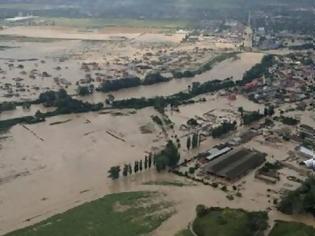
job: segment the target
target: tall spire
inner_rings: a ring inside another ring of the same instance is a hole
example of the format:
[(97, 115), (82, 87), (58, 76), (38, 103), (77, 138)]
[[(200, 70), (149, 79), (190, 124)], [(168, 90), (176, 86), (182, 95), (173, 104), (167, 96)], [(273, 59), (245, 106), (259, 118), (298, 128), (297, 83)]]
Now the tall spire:
[(249, 11), (248, 18), (248, 27), (251, 27), (251, 11)]

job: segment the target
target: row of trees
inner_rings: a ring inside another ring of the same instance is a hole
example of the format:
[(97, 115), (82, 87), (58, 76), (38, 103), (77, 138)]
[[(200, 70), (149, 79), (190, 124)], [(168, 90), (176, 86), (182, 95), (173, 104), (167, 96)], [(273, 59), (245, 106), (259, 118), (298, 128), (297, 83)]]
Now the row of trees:
[(168, 96), (164, 97), (146, 98), (133, 98), (118, 100), (113, 101), (112, 106), (115, 108), (130, 108), (139, 109), (152, 106), (158, 107), (160, 109), (170, 104), (176, 106), (183, 104), (184, 102), (197, 96), (206, 93), (218, 91), (218, 90), (231, 88), (235, 86), (235, 82), (229, 79), (221, 81), (222, 80), (212, 80), (201, 84), (197, 84), (192, 88), (190, 92), (181, 92)]
[(150, 85), (158, 83), (165, 82), (169, 81), (170, 79), (161, 75), (161, 74), (157, 72), (155, 73), (151, 73), (147, 74), (143, 80), (136, 76), (131, 76), (124, 78), (112, 80), (107, 80), (102, 83), (96, 90), (98, 91), (105, 92), (116, 91), (122, 89), (140, 86), (141, 85)]
[(267, 55), (263, 57), (262, 61), (254, 66), (249, 70), (245, 73), (242, 79), (242, 84), (245, 84), (250, 82), (257, 78), (261, 77), (264, 75), (268, 75), (269, 71), (269, 68), (273, 65), (274, 61), (274, 56), (272, 55)]
[[(106, 92), (115, 91), (126, 88), (135, 87), (142, 85), (150, 85), (163, 82), (167, 82), (171, 79), (163, 76), (162, 76), (160, 72), (153, 72), (155, 73), (150, 73), (145, 76), (143, 80), (138, 77), (134, 76), (130, 76), (126, 78), (104, 81), (97, 89), (97, 91)], [(229, 58), (237, 55), (237, 53), (234, 52), (222, 54), (212, 59), (206, 63), (202, 65), (196, 69), (182, 71), (178, 70), (173, 71), (172, 74), (174, 78), (183, 78), (192, 77), (198, 74), (200, 74), (211, 69), (213, 64), (223, 61)]]
[(0, 112), (7, 111), (15, 110), (16, 108), (16, 104), (12, 102), (4, 102), (0, 103)]
[(244, 115), (242, 117), (242, 121), (244, 125), (249, 125), (257, 121), (258, 121), (264, 117), (265, 116), (258, 111), (254, 111), (252, 112), (248, 112), (244, 113)]
[(141, 79), (138, 77), (134, 76), (130, 76), (128, 77), (120, 79), (111, 80), (107, 80), (105, 81), (97, 88), (96, 89), (97, 91), (106, 92), (115, 91), (126, 88), (136, 87), (140, 85), (141, 85)]
[(280, 118), (276, 118), (280, 120), (279, 121), (286, 125), (289, 125), (294, 126), (298, 124), (299, 124), (300, 121), (299, 120), (292, 117), (280, 116)]
[(194, 134), (188, 136), (187, 139), (186, 146), (187, 150), (194, 149), (200, 146), (200, 138), (198, 133), (194, 133)]
[(264, 117), (271, 116), (273, 116), (275, 112), (273, 106), (268, 106), (270, 107), (265, 107), (264, 112), (264, 114), (262, 114), (258, 111), (254, 111), (250, 112), (248, 111), (244, 111), (243, 107), (239, 107), (238, 111), (241, 113), (241, 118), (244, 125), (248, 125), (261, 119)]
[(39, 97), (38, 102), (42, 104), (47, 107), (56, 107), (56, 110), (52, 112), (45, 113), (45, 116), (52, 116), (62, 114), (78, 113), (94, 111), (98, 111), (102, 109), (103, 107), (103, 103), (93, 104), (87, 102), (83, 102), (79, 100), (74, 99), (69, 95), (67, 93), (64, 89), (60, 89), (59, 91), (48, 91), (40, 94)]
[(109, 169), (108, 173), (108, 177), (114, 180), (119, 178), (120, 176), (121, 171), (122, 171), (122, 175), (126, 177), (131, 174), (134, 173), (142, 172), (144, 170), (150, 169), (154, 166), (155, 166), (158, 172), (162, 171), (168, 168), (172, 168), (176, 167), (180, 159), (180, 155), (178, 149), (176, 145), (173, 141), (169, 140), (167, 144), (163, 150), (153, 156), (154, 155), (145, 156), (145, 160), (135, 161), (133, 168), (131, 164), (125, 164), (122, 169), (121, 166), (114, 166)]
[(237, 125), (237, 121), (231, 122), (224, 121), (221, 125), (217, 127), (212, 130), (212, 137), (214, 138), (218, 138), (225, 134), (226, 134), (231, 131), (236, 129)]
[(233, 57), (236, 57), (238, 53), (236, 52), (232, 52), (228, 53), (224, 53), (219, 55), (214, 58), (212, 58), (208, 61), (205, 63), (194, 69), (178, 70), (174, 70), (172, 73), (174, 77), (175, 78), (179, 79), (180, 78), (187, 78), (194, 77), (194, 76), (205, 72), (211, 70), (214, 64), (218, 63)]
[(143, 160), (137, 161), (135, 161), (133, 167), (132, 164), (124, 164), (122, 168), (120, 167), (122, 166), (114, 166), (109, 169), (108, 174), (109, 174), (108, 177), (114, 180), (119, 178), (122, 170), (122, 176), (126, 177), (129, 175), (133, 175), (131, 174), (141, 172), (144, 170), (150, 169), (155, 163), (154, 159), (151, 154), (150, 156), (145, 156), (144, 162)]
[(42, 113), (38, 111), (32, 116), (27, 116), (21, 117), (0, 121), (0, 129), (8, 129), (17, 124), (22, 123), (32, 124), (44, 121), (45, 118), (64, 114), (79, 113), (94, 111), (98, 111), (102, 109), (103, 105), (102, 103), (94, 104), (89, 103), (74, 99), (69, 95), (67, 93), (63, 88), (58, 91), (48, 91), (40, 94), (37, 100), (26, 103), (19, 103), (15, 105), (23, 105), (23, 107), (29, 108), (31, 104), (42, 104), (47, 107), (53, 107), (57, 108), (53, 111)]
[[(193, 86), (189, 86), (188, 93), (183, 91), (169, 96), (164, 97), (146, 98), (133, 98), (113, 101), (112, 106), (116, 108), (132, 108), (139, 109), (151, 106), (156, 106), (162, 108), (169, 104), (176, 106), (183, 104), (195, 97), (202, 94), (214, 92), (218, 91), (222, 89), (230, 89), (240, 85), (243, 85), (257, 78), (269, 73), (269, 68), (273, 65), (274, 61), (274, 57), (271, 55), (267, 55), (262, 59), (261, 63), (256, 65), (246, 72), (242, 79), (238, 81), (234, 81), (229, 78), (223, 80), (211, 80), (204, 83), (193, 83)], [(183, 76), (182, 74), (177, 76)]]
[[(176, 106), (184, 104), (191, 99), (199, 95), (218, 91), (222, 89), (230, 89), (235, 87), (239, 85), (243, 85), (257, 78), (267, 74), (274, 61), (274, 57), (271, 55), (267, 55), (262, 59), (261, 63), (256, 65), (246, 72), (242, 79), (238, 81), (233, 81), (232, 79), (228, 78), (224, 80), (212, 80), (202, 83), (195, 82), (192, 86), (189, 86), (188, 93), (183, 91), (169, 96), (164, 97), (146, 98), (133, 98), (113, 101), (112, 105), (116, 108), (132, 108), (139, 109), (151, 106), (155, 106), (161, 109), (169, 104)], [(226, 55), (224, 57), (230, 57), (233, 55)]]

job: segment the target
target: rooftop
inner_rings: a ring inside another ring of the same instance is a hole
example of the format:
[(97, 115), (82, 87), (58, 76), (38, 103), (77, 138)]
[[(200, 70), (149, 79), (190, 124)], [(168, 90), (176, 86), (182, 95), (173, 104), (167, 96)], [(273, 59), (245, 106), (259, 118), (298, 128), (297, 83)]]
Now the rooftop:
[(223, 156), (212, 161), (207, 165), (206, 164), (205, 169), (208, 173), (231, 180), (239, 178), (247, 173), (251, 170), (262, 164), (265, 160), (266, 154), (257, 151), (253, 151), (248, 149), (242, 148), (243, 149), (238, 149), (231, 152)]

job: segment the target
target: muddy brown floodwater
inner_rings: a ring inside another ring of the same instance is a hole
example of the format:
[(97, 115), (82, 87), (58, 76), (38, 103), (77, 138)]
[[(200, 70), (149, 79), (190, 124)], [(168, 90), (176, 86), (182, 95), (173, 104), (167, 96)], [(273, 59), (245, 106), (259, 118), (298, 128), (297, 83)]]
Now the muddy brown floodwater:
[[(152, 122), (151, 115), (156, 115), (156, 111), (151, 108), (136, 111), (123, 110), (119, 116), (112, 114), (89, 113), (77, 115), (68, 115), (48, 118), (46, 122), (33, 125), (17, 125), (8, 132), (0, 135), (0, 234), (33, 224), (55, 214), (63, 212), (73, 207), (114, 192), (145, 190), (150, 191), (160, 191), (166, 193), (169, 199), (175, 201), (177, 213), (152, 234), (158, 236), (173, 235), (194, 219), (196, 204), (204, 204), (208, 206), (235, 207), (250, 210), (264, 210), (271, 206), (270, 214), (272, 219), (298, 220), (314, 226), (313, 218), (301, 217), (283, 216), (274, 209), (267, 196), (267, 185), (255, 179), (252, 173), (241, 180), (243, 197), (231, 201), (226, 198), (226, 192), (201, 185), (178, 187), (151, 185), (142, 185), (146, 181), (187, 181), (169, 173), (157, 174), (155, 170), (151, 170), (115, 181), (107, 179), (107, 171), (111, 166), (127, 164), (144, 158), (145, 153), (161, 147), (167, 140), (161, 129)], [(82, 42), (78, 40), (48, 42), (15, 42), (19, 48), (12, 48), (1, 52), (1, 67), (5, 69), (12, 58), (18, 66), (17, 59), (28, 59), (30, 50), (34, 52), (33, 56), (40, 60), (44, 58), (46, 63), (30, 61), (24, 62), (25, 70), (29, 71), (35, 66), (41, 71), (46, 71), (57, 76), (63, 77), (73, 83), (84, 78), (79, 68), (82, 61), (70, 60), (62, 63), (63, 71), (53, 69), (60, 64), (59, 57), (70, 54), (68, 50), (75, 52)], [(121, 90), (113, 93), (116, 98), (166, 96), (186, 89), (194, 81), (203, 82), (215, 79), (224, 79), (232, 76), (236, 80), (241, 79), (244, 73), (263, 58), (263, 53), (241, 53), (238, 59), (230, 59), (216, 65), (209, 71), (193, 78), (176, 80), (154, 85)], [(228, 115), (233, 119), (239, 120), (238, 107), (243, 106), (245, 110), (255, 110), (263, 108), (238, 95), (236, 101), (230, 101), (225, 97), (214, 95), (205, 95), (208, 101), (180, 107), (180, 113), (167, 113), (176, 126), (170, 135), (178, 134), (180, 138), (186, 133), (178, 129), (180, 125), (196, 115), (201, 116), (205, 113), (211, 111), (219, 117)], [(264, 151), (274, 158), (282, 160), (286, 152), (293, 149), (293, 145), (285, 145), (274, 147), (261, 144), (261, 139), (251, 141), (248, 146)], [(46, 111), (44, 107), (37, 105), (28, 110), (19, 109), (0, 114), (0, 120), (34, 114), (37, 110)], [(39, 85), (53, 89), (59, 89), (49, 78), (31, 81), (26, 77), (24, 82), (30, 86)], [(73, 39), (86, 39), (86, 35), (79, 32), (70, 32), (66, 33), (62, 31), (54, 37)], [(143, 35), (131, 32), (130, 37), (143, 42), (151, 41), (156, 37), (155, 33)], [(26, 28), (7, 29), (3, 34), (35, 35)], [(209, 138), (201, 144), (200, 151), (204, 151), (223, 141)], [(106, 94), (97, 93), (83, 99), (92, 102), (104, 102)], [(15, 68), (6, 72), (2, 81), (21, 76), (20, 71)], [(182, 158), (190, 158), (197, 153), (181, 150)], [(38, 29), (37, 36), (52, 35), (47, 29)], [(33, 93), (19, 99), (35, 98), (38, 94)], [(110, 35), (93, 35), (93, 39), (108, 37)], [(280, 188), (285, 182), (280, 182), (272, 188)], [(281, 173), (285, 175), (295, 175), (288, 170)], [(157, 40), (170, 40), (166, 35)], [(181, 144), (185, 146), (186, 139), (182, 137)], [(172, 41), (176, 42), (180, 39), (175, 37)], [(304, 120), (311, 122), (308, 117)]]
[[(61, 116), (49, 119), (44, 123), (28, 126), (17, 125), (6, 134), (8, 138), (1, 141), (2, 149), (0, 149), (1, 156), (0, 161), (0, 234), (16, 228), (33, 223), (48, 216), (83, 202), (111, 192), (110, 187), (112, 183), (107, 177), (107, 170), (114, 165), (130, 163), (144, 158), (145, 152), (149, 151), (152, 146), (160, 146), (163, 137), (159, 134), (160, 130), (151, 123), (150, 114), (156, 114), (152, 109), (145, 109), (134, 115), (117, 117), (116, 116), (91, 113), (80, 115)], [(144, 125), (148, 125), (152, 133), (143, 134), (140, 129)], [(66, 123), (55, 125), (49, 125), (59, 121), (66, 121)]]
[[(208, 206), (243, 208), (249, 210), (269, 210), (271, 221), (276, 219), (300, 221), (310, 225), (315, 225), (313, 218), (306, 216), (285, 216), (276, 211), (272, 202), (272, 198), (278, 198), (278, 194), (268, 193), (267, 189), (270, 188), (277, 192), (286, 185), (291, 189), (295, 188), (297, 184), (287, 182), (285, 177), (289, 175), (297, 175), (293, 170), (286, 169), (281, 172), (282, 180), (275, 185), (268, 185), (254, 178), (254, 171), (234, 184), (241, 185), (242, 197), (231, 201), (226, 198), (227, 193), (221, 190), (202, 185), (178, 187), (172, 186), (142, 185), (149, 181), (179, 181), (184, 182), (188, 180), (167, 173), (157, 174), (155, 170), (151, 170), (112, 182), (107, 177), (107, 171), (110, 166), (131, 163), (144, 157), (145, 153), (159, 147), (165, 143), (165, 137), (159, 128), (152, 123), (150, 116), (157, 113), (151, 108), (139, 110), (135, 115), (132, 111), (124, 110), (120, 116), (108, 114), (89, 113), (85, 114), (60, 116), (48, 119), (45, 123), (25, 126), (18, 125), (12, 128), (1, 143), (2, 147), (0, 162), (0, 206), (1, 210), (0, 221), (0, 234), (35, 223), (55, 214), (111, 193), (129, 191), (159, 191), (167, 194), (169, 200), (174, 201), (177, 213), (152, 233), (157, 236), (173, 235), (192, 221), (195, 215), (195, 208), (197, 204), (204, 204)], [(191, 111), (198, 116), (209, 110), (215, 110), (214, 114), (223, 112), (228, 109), (234, 114), (241, 103), (245, 109), (259, 109), (253, 103), (240, 96), (234, 102), (230, 102), (225, 98), (208, 95), (206, 103), (199, 103), (182, 107), (180, 113), (170, 114), (170, 118), (175, 122), (175, 133), (180, 134), (179, 127), (186, 119), (192, 116)], [(289, 143), (281, 144), (276, 146), (263, 144), (258, 137), (246, 145), (267, 153), (269, 159), (283, 160), (288, 150), (293, 150), (294, 146)], [(204, 151), (215, 145), (224, 141), (209, 138), (201, 144), (199, 151)], [(182, 149), (182, 158), (189, 158), (196, 155), (196, 151), (188, 153)], [(145, 135), (141, 131), (142, 126), (151, 131)], [(181, 141), (183, 147), (186, 140), (184, 137)], [(56, 122), (66, 122), (61, 124), (51, 125)]]
[[(260, 62), (263, 56), (263, 53), (242, 53), (238, 59), (229, 59), (221, 63), (216, 64), (213, 69), (202, 74), (196, 76), (192, 78), (174, 79), (168, 82), (164, 83), (155, 84), (150, 86), (142, 86), (134, 88), (120, 90), (116, 92), (111, 93), (118, 99), (123, 99), (133, 97), (137, 98), (144, 97), (167, 96), (187, 89), (189, 85), (193, 82), (204, 82), (217, 79), (222, 80), (227, 78), (233, 76), (234, 80), (238, 80), (242, 78), (243, 74), (248, 70), (254, 65)], [(96, 93), (92, 96), (83, 99), (91, 102), (95, 102), (104, 101), (107, 95), (107, 94)]]

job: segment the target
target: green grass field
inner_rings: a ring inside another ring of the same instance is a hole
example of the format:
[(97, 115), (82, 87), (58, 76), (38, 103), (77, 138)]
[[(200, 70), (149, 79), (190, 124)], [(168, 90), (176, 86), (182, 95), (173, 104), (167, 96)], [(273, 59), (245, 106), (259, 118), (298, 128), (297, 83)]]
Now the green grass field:
[(182, 230), (175, 235), (176, 236), (194, 236), (192, 232), (188, 229), (184, 229), (186, 230)]
[(227, 208), (223, 209), (219, 208), (209, 208), (206, 214), (200, 217), (197, 217), (193, 223), (193, 228), (195, 232), (198, 236), (238, 236), (240, 235), (245, 236), (262, 235), (267, 226), (267, 215), (263, 212), (247, 212), (243, 210), (237, 209), (231, 209)]
[(155, 192), (132, 192), (128, 193), (123, 193), (108, 195), (93, 202), (87, 203), (61, 214), (52, 217), (42, 222), (26, 228), (7, 234), (7, 236), (86, 236), (90, 235), (97, 236), (102, 236), (106, 235), (111, 236), (135, 236), (147, 234), (151, 232), (159, 226), (174, 213), (174, 209), (171, 207), (171, 203), (164, 200), (160, 194)]
[(286, 222), (278, 221), (273, 228), (269, 236), (315, 236), (315, 228), (306, 225), (301, 223), (291, 222)]

